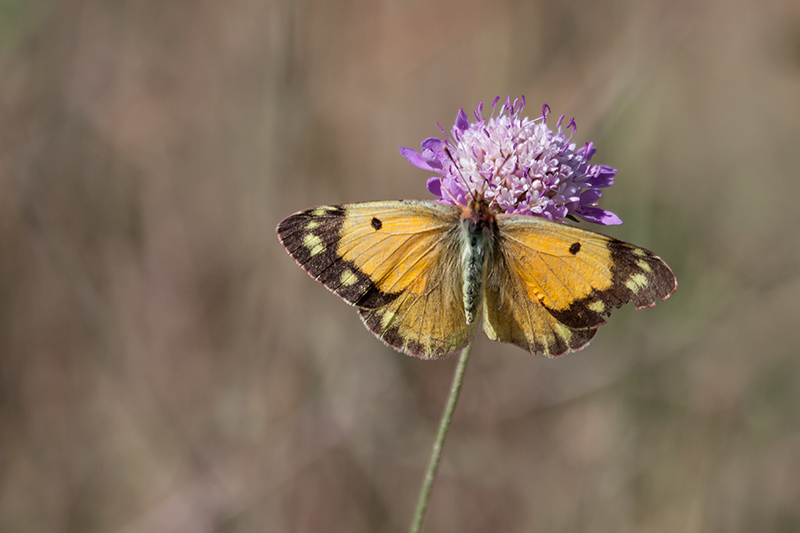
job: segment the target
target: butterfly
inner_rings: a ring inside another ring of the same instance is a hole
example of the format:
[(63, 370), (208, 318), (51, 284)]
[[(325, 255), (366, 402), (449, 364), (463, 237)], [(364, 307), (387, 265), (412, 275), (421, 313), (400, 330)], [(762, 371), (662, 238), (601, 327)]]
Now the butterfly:
[(670, 267), (658, 256), (648, 250), (598, 233), (532, 215), (495, 213), (486, 201), (476, 196), (464, 206), (424, 200), (380, 201), (316, 207), (291, 215), (279, 223), (276, 233), (286, 250), (306, 272), (356, 309), (367, 328), (386, 344), (406, 354), (426, 359), (441, 358), (468, 345), (481, 318), (485, 334), (492, 340), (514, 344), (531, 353), (553, 357), (585, 347), (613, 309), (631, 301), (637, 309), (649, 307), (673, 294), (678, 283)]

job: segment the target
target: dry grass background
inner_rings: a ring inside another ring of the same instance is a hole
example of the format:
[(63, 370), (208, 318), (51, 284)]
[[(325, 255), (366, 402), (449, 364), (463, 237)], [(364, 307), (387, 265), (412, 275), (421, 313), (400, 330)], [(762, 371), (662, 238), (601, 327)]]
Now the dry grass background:
[(681, 285), (672, 299), (648, 311), (619, 310), (587, 350), (552, 361), (478, 338), (431, 503), (426, 531), (735, 532), (800, 530), (800, 132), (800, 4), (791, 0), (403, 2), (286, 0), (182, 1), (7, 0), (0, 7), (0, 530), (100, 532), (201, 531), (403, 531), (407, 529), (455, 361), (417, 361), (386, 349), (363, 328), (354, 312), (302, 273), (280, 247), (273, 230), (280, 218), (315, 204), (425, 196), (425, 174), (402, 159), (396, 146), (411, 146), (451, 125), (457, 112), (499, 95), (526, 95), (533, 116), (543, 103), (578, 120), (577, 142), (596, 141), (596, 161), (620, 168), (617, 183), (602, 200), (626, 222), (608, 233), (653, 249), (672, 265)]

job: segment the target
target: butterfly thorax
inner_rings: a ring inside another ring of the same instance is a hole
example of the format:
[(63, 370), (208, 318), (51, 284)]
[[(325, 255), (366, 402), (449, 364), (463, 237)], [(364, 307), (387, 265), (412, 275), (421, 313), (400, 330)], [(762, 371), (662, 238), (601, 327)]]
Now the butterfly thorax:
[(490, 210), (484, 199), (471, 200), (463, 212), (460, 219), (462, 250), (462, 267), (464, 275), (463, 298), (467, 324), (474, 323), (480, 305), (488, 255), (492, 248), (497, 224), (495, 216)]

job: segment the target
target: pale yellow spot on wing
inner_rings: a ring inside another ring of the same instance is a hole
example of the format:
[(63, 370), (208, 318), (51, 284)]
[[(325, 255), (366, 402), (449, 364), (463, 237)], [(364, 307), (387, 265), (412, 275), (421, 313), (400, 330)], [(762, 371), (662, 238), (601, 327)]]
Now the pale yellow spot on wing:
[(381, 324), (383, 329), (386, 329), (393, 320), (394, 320), (395, 314), (393, 311), (387, 309), (382, 315), (381, 320)]
[(646, 257), (646, 252), (643, 250), (639, 248), (634, 248), (631, 250), (633, 254), (634, 254), (641, 257)]
[(334, 209), (333, 207), (329, 206), (321, 206), (312, 211), (312, 215), (318, 216), (322, 216), (326, 214), (330, 211)]
[(652, 272), (652, 268), (651, 267), (646, 261), (642, 260), (638, 260), (636, 264), (640, 268), (646, 272), (650, 273)]
[(434, 352), (432, 344), (429, 339), (420, 339), (422, 346), (423, 344), (424, 350), (423, 348), (424, 353), (429, 354), (433, 354)]
[(312, 220), (307, 223), (306, 228), (307, 230), (311, 230), (315, 229), (320, 226), (320, 222), (316, 220)]
[(647, 277), (643, 274), (639, 273), (631, 276), (625, 283), (626, 287), (630, 289), (632, 292), (637, 293), (642, 288), (646, 286), (648, 282)]
[(562, 338), (568, 347), (570, 345), (570, 341), (573, 334), (572, 330), (566, 326), (562, 324), (557, 324), (557, 332), (558, 336)]
[(317, 236), (308, 232), (303, 238), (303, 245), (309, 249), (310, 256), (312, 257), (320, 253), (324, 250), (324, 246), (322, 240)]
[(342, 272), (340, 278), (340, 282), (342, 286), (348, 287), (353, 285), (357, 282), (357, 278), (352, 270), (345, 268)]
[(597, 300), (587, 305), (588, 309), (596, 313), (600, 314), (604, 312), (605, 312), (606, 307), (604, 302), (600, 300)]
[(548, 331), (542, 331), (542, 337), (541, 341), (546, 345), (549, 346), (555, 343), (555, 336), (552, 332)]

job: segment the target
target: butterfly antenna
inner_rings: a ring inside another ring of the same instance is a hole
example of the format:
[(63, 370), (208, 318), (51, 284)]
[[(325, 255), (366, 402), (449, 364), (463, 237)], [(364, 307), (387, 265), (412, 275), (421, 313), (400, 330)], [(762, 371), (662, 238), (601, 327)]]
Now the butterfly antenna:
[[(456, 162), (448, 146), (446, 144), (443, 149), (447, 156), (450, 160), (457, 173), (463, 184), (465, 189), (469, 191), (470, 189), (463, 175), (459, 166)], [(460, 205), (458, 201), (446, 187), (444, 189), (448, 196), (453, 202), (456, 205)], [(475, 200), (476, 191), (471, 191), (472, 199)]]
[[(501, 164), (497, 167), (492, 176), (495, 177), (501, 168), (502, 169), (506, 163), (512, 155), (510, 152), (503, 160)], [(502, 186), (506, 185), (509, 178), (513, 175), (516, 170), (516, 168), (512, 172), (506, 175), (496, 188), (497, 190)], [(498, 195), (496, 193), (489, 204), (489, 209), (497, 204), (497, 199)], [(488, 183), (488, 178), (486, 180)]]

